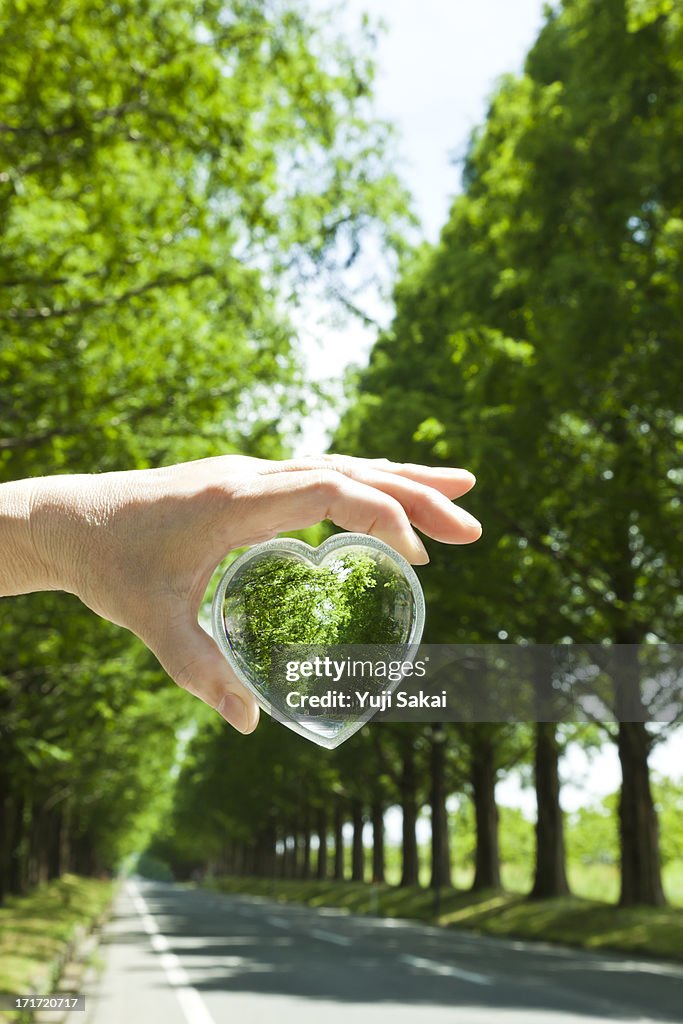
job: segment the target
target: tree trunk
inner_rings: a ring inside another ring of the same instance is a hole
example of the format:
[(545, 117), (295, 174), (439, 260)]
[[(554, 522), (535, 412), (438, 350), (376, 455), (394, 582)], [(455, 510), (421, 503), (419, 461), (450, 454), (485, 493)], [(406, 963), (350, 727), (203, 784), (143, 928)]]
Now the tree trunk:
[(311, 878), (311, 832), (309, 815), (307, 811), (303, 819), (301, 837), (301, 862), (300, 877), (306, 880)]
[(291, 826), (287, 828), (284, 844), (284, 851), (285, 867), (284, 876), (287, 878), (295, 878), (297, 871), (297, 842), (295, 830)]
[(268, 819), (257, 837), (255, 856), (255, 873), (260, 877), (272, 877), (274, 872), (275, 860), (275, 853), (276, 833), (274, 823), (271, 819)]
[(31, 889), (46, 880), (47, 871), (43, 879), (43, 843), (46, 835), (45, 818), (42, 807), (34, 805), (28, 827), (28, 849), (27, 870), (28, 884)]
[(543, 899), (567, 895), (569, 891), (566, 874), (566, 858), (563, 816), (560, 803), (559, 759), (553, 686), (553, 655), (551, 645), (538, 645), (531, 650), (535, 709), (536, 713), (534, 774), (537, 805), (535, 867), (534, 881), (530, 895), (531, 899)]
[(619, 903), (623, 907), (641, 905), (660, 906), (666, 903), (661, 881), (657, 817), (650, 788), (648, 759), (651, 739), (643, 722), (623, 722), (619, 725), (618, 750), (622, 774), (622, 783), (619, 804), (619, 816), (621, 859), (621, 889)]
[(288, 837), (286, 828), (281, 830), (280, 841), (282, 845), (282, 849), (280, 857), (279, 872), (279, 878), (287, 878), (289, 869), (288, 856), (287, 841)]
[(327, 876), (327, 863), (328, 859), (327, 854), (327, 813), (324, 807), (320, 807), (317, 813), (317, 830), (319, 842), (316, 874), (317, 880), (325, 880)]
[(376, 883), (385, 883), (385, 877), (384, 826), (384, 810), (381, 800), (375, 799), (372, 804), (371, 813), (373, 841), (372, 856), (372, 881)]
[(72, 862), (74, 873), (90, 876), (95, 875), (97, 866), (92, 841), (92, 837), (87, 833), (76, 837), (72, 844)]
[(534, 899), (543, 899), (563, 896), (569, 893), (566, 872), (566, 860), (563, 816), (560, 803), (559, 748), (555, 722), (536, 722), (535, 765), (535, 786), (537, 803), (535, 877), (530, 897)]
[(361, 801), (354, 798), (352, 802), (352, 820), (353, 828), (352, 851), (352, 873), (351, 880), (355, 882), (364, 882), (364, 862), (363, 831), (364, 824), (363, 809)]
[(418, 809), (417, 802), (417, 780), (415, 758), (411, 737), (403, 749), (402, 758), (402, 766), (400, 784), (400, 793), (403, 816), (402, 827), (402, 872), (400, 886), (415, 886), (419, 884), (419, 866), (416, 830)]
[(498, 811), (495, 800), (495, 783), (496, 779), (494, 745), (489, 726), (476, 724), (472, 726), (471, 780), (473, 789), (476, 829), (475, 875), (471, 891), (501, 888), (498, 831)]
[(618, 636), (612, 654), (613, 660), (611, 672), (615, 687), (615, 707), (618, 724), (618, 753), (621, 766), (622, 780), (619, 804), (619, 823), (621, 862), (621, 878), (620, 905), (626, 907), (640, 905), (661, 906), (666, 902), (662, 888), (657, 815), (651, 793), (648, 760), (652, 741), (643, 720), (646, 716), (642, 701), (638, 638), (635, 632), (624, 628)]
[(343, 825), (344, 819), (342, 801), (338, 798), (335, 804), (334, 823), (334, 844), (335, 848), (334, 867), (334, 879), (340, 881), (344, 881), (344, 854)]
[[(0, 789), (0, 906), (12, 891), (11, 886), (12, 857), (14, 849), (16, 814), (15, 798), (10, 792), (9, 787)], [(0, 783), (4, 780), (0, 774)]]
[(445, 745), (446, 735), (444, 726), (440, 723), (432, 726), (431, 737), (430, 764), (431, 785), (430, 794), (431, 818), (431, 877), (430, 884), (431, 888), (451, 887), (451, 874), (448, 823), (448, 816), (446, 804), (445, 757)]
[(49, 812), (49, 825), (47, 833), (46, 852), (47, 880), (58, 878), (61, 874), (63, 823), (63, 804)]
[(13, 820), (10, 826), (10, 833), (12, 837), (10, 853), (8, 891), (14, 894), (22, 895), (27, 889), (27, 848), (28, 842), (25, 827), (25, 800), (22, 794), (18, 794), (12, 802)]

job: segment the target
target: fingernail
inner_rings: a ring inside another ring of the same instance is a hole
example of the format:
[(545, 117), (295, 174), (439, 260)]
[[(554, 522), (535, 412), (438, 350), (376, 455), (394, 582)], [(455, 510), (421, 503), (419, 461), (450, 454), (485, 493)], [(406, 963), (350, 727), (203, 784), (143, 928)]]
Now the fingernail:
[(473, 529), (477, 529), (481, 532), (482, 528), (481, 523), (474, 517), (463, 509), (459, 509), (459, 517), (462, 525)]
[(224, 695), (216, 709), (221, 716), (230, 724), (241, 733), (246, 734), (249, 730), (249, 715), (245, 702), (237, 695), (229, 692)]
[(415, 556), (411, 558), (412, 563), (425, 564), (429, 562), (429, 555), (422, 541), (416, 534), (412, 534), (411, 541), (411, 546), (415, 554)]

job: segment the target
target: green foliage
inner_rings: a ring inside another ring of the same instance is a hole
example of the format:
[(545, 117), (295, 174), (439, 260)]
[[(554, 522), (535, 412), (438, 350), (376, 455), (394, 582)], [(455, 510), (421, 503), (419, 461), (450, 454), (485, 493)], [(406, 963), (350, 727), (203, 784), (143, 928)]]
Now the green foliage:
[[(653, 0), (568, 0), (549, 14), (521, 78), (505, 78), (491, 102), (486, 124), (473, 137), (464, 170), (464, 193), (456, 199), (439, 241), (406, 257), (395, 290), (396, 315), (374, 347), (368, 368), (349, 377), (349, 407), (337, 431), (333, 447), (359, 455), (467, 466), (477, 473), (478, 487), (469, 501), (486, 528), (481, 542), (465, 550), (428, 543), (432, 562), (421, 574), (427, 600), (426, 639), (436, 642), (677, 640), (680, 623), (681, 508), (677, 465), (683, 452), (678, 382), (683, 374), (681, 260), (683, 116), (680, 5)], [(428, 793), (425, 734), (406, 725), (365, 729), (331, 757), (317, 756), (327, 771), (328, 794), (396, 802), (400, 796), (402, 755), (415, 757), (419, 804)], [(516, 904), (502, 922), (510, 897), (500, 896), (479, 914), (466, 906), (453, 921), (529, 934), (637, 946), (648, 925), (619, 928), (618, 918), (572, 902), (536, 911)], [(582, 891), (609, 883), (615, 896), (618, 852), (615, 798), (567, 818), (571, 881)], [(530, 755), (529, 730), (482, 724), (448, 728), (447, 791), (469, 794), (469, 765), (483, 743), (493, 747), (498, 772)], [(501, 856), (518, 881), (532, 860), (533, 829), (517, 811), (500, 809)], [(676, 788), (654, 787), (661, 821), (663, 859), (675, 866), (681, 830)], [(462, 798), (450, 824), (457, 868), (473, 862), (475, 838), (471, 801)], [(257, 826), (247, 805), (230, 823), (230, 835), (251, 836)], [(306, 804), (278, 795), (276, 813), (285, 818)], [(579, 741), (599, 747), (605, 734), (581, 728)], [(393, 912), (400, 913), (413, 894), (397, 894)], [(307, 777), (305, 762), (290, 761), (292, 775)], [(344, 902), (368, 900), (346, 888)], [(670, 948), (678, 923), (660, 947)], [(265, 770), (281, 765), (279, 752)], [(501, 708), (510, 695), (501, 687)]]
[(110, 469), (215, 453), (217, 445), (255, 454), (279, 454), (278, 422), (296, 407), (283, 385), (297, 376), (283, 300), (294, 301), (301, 282), (312, 273), (338, 287), (337, 271), (358, 248), (365, 232), (383, 229), (404, 207), (403, 194), (382, 165), (386, 129), (367, 120), (371, 68), (368, 39), (359, 41), (357, 55), (306, 20), (299, 5), (236, 0), (229, 4), (127, 0), (108, 11), (99, 1), (22, 4), (4, 0), (0, 9), (1, 72), (0, 285), (2, 289), (0, 371), (4, 399), (0, 414), (0, 453), (7, 478), (50, 469)]
[(615, 865), (619, 860), (618, 832), (616, 817), (618, 794), (613, 794), (594, 805), (583, 808), (569, 815), (566, 830), (567, 850), (569, 862), (577, 861), (583, 865), (600, 864)]
[[(466, 465), (478, 478), (471, 506), (484, 525), (483, 539), (469, 551), (428, 544), (432, 565), (424, 572), (428, 639), (437, 642), (582, 642), (635, 644), (680, 638), (683, 541), (678, 465), (683, 454), (679, 380), (683, 377), (683, 289), (681, 282), (683, 195), (683, 67), (680, 5), (648, 0), (566, 0), (548, 15), (520, 78), (505, 77), (491, 101), (485, 125), (473, 135), (463, 171), (464, 193), (456, 198), (437, 245), (422, 247), (405, 266), (395, 290), (396, 314), (390, 328), (379, 337), (335, 438), (335, 447), (399, 461)], [(644, 878), (656, 875), (657, 864), (639, 865)], [(604, 822), (614, 833), (614, 816)]]
[[(680, 483), (683, 290), (683, 50), (680, 5), (662, 0), (566, 0), (548, 17), (520, 78), (504, 78), (466, 157), (463, 184), (438, 243), (405, 256), (395, 291), (396, 316), (351, 384), (352, 399), (334, 446), (357, 455), (470, 466), (480, 481), (470, 502), (486, 527), (482, 542), (465, 550), (430, 543), (431, 564), (422, 574), (428, 608), (426, 639), (438, 642), (676, 641), (680, 629), (682, 544)], [(24, 5), (3, 0), (0, 21), (3, 174), (0, 178), (0, 316), (0, 460), (6, 475), (125, 467), (233, 450), (276, 456), (284, 450), (282, 432), (301, 409), (299, 371), (284, 306), (311, 277), (329, 281), (356, 254), (371, 222), (391, 240), (404, 199), (384, 165), (386, 130), (367, 121), (372, 72), (367, 53), (324, 38), (295, 2), (151, 3), (127, 0), (112, 14), (95, 2)], [(154, 852), (183, 871), (229, 862), (234, 845), (252, 851), (297, 833), (334, 798), (391, 803), (401, 798), (403, 763), (413, 758), (417, 803), (428, 795), (427, 733), (407, 726), (363, 730), (338, 751), (325, 753), (268, 721), (249, 739), (230, 734), (209, 714), (198, 714), (169, 812), (166, 783), (184, 713), (136, 642), (95, 621), (67, 598), (49, 595), (15, 601), (2, 626), (3, 742), (17, 813), (26, 825), (38, 807), (71, 821), (74, 842), (84, 839), (109, 863), (157, 831)], [(283, 577), (257, 580), (253, 595), (260, 628), (247, 639), (264, 667), (273, 638), (363, 636), (382, 627), (378, 588), (359, 564), (352, 570), (360, 621), (350, 620), (348, 592), (338, 586), (325, 624), (312, 615), (323, 578), (297, 568), (292, 599), (283, 601)], [(641, 949), (650, 919), (634, 915), (632, 930), (600, 909), (569, 902), (537, 911), (498, 895), (485, 908), (453, 906), (452, 923), (571, 938), (594, 927), (597, 942)], [(483, 743), (494, 749), (497, 772), (529, 756), (529, 731), (486, 724), (448, 728), (447, 791), (468, 794), (471, 760)], [(614, 801), (568, 818), (571, 870), (614, 879), (617, 855)], [(680, 863), (680, 784), (656, 784), (664, 862)], [(517, 813), (501, 809), (501, 853), (519, 877), (531, 852), (531, 826)], [(463, 799), (452, 832), (459, 866), (473, 858), (471, 805)], [(681, 932), (679, 919), (667, 919), (662, 950)]]
[[(385, 159), (389, 132), (371, 118), (371, 34), (359, 36), (353, 53), (325, 22), (308, 15), (298, 0), (206, 0), (123, 0), (119, 3), (0, 0), (0, 480), (62, 472), (92, 472), (160, 465), (232, 451), (274, 458), (285, 454), (303, 407), (303, 381), (287, 311), (310, 279), (344, 296), (343, 268), (352, 263), (366, 235), (392, 245), (405, 212), (405, 197)], [(0, 857), (0, 881), (20, 889), (69, 858), (88, 872), (141, 848), (166, 808), (176, 753), (176, 731), (183, 728), (195, 705), (186, 694), (171, 692), (164, 674), (135, 638), (100, 622), (68, 595), (44, 594), (4, 602), (0, 630), (1, 782), (9, 794)], [(67, 835), (60, 852), (44, 836)]]
[(653, 781), (653, 793), (658, 812), (660, 825), (660, 843), (662, 863), (665, 868), (675, 862), (683, 865), (683, 831), (681, 824), (683, 817), (683, 778), (669, 779), (656, 775)]
[[(465, 194), (456, 199), (438, 245), (418, 252), (397, 286), (395, 323), (379, 340), (335, 442), (353, 451), (388, 455), (401, 461), (463, 462), (475, 471), (479, 483), (471, 501), (485, 526), (484, 537), (471, 552), (432, 548), (428, 603), (435, 640), (494, 639), (504, 629), (508, 639), (641, 641), (647, 634), (676, 640), (680, 614), (678, 566), (681, 562), (680, 502), (671, 468), (682, 448), (678, 387), (682, 363), (679, 222), (683, 205), (679, 168), (683, 126), (680, 103), (683, 66), (665, 18), (629, 32), (623, 0), (569, 0), (547, 22), (529, 56), (523, 79), (506, 78), (491, 103), (486, 126), (473, 137), (465, 168)], [(458, 586), (450, 585), (457, 559)]]
[(404, 625), (398, 615), (401, 606), (410, 608), (410, 590), (405, 581), (392, 570), (392, 566), (367, 555), (349, 552), (328, 560), (319, 567), (286, 555), (268, 555), (249, 565), (233, 579), (223, 603), (223, 617), (229, 642), (236, 654), (258, 678), (265, 680), (270, 676), (273, 646), (296, 644), (321, 646), (335, 645), (392, 644), (405, 639)]

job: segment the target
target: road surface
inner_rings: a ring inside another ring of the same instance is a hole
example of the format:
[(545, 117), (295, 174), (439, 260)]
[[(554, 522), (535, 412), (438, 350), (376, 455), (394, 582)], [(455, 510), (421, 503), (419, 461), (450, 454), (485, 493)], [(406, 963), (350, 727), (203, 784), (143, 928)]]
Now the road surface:
[(123, 888), (102, 946), (105, 967), (96, 991), (89, 994), (84, 1024), (343, 1024), (565, 1024), (638, 1021), (642, 1024), (683, 1021), (683, 968), (667, 964), (483, 937), (399, 920), (348, 915), (340, 911), (279, 904), (255, 897), (226, 895), (158, 883), (130, 881)]

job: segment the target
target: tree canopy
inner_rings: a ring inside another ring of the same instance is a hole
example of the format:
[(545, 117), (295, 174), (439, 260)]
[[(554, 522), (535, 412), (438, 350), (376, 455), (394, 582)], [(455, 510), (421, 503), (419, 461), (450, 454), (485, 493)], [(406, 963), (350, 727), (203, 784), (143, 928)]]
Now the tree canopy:
[[(395, 242), (406, 201), (385, 155), (389, 131), (371, 117), (372, 41), (368, 31), (352, 47), (296, 0), (170, 0), (20, 2), (0, 0), (0, 462), (0, 481), (47, 474), (139, 468), (234, 451), (268, 457), (283, 456), (302, 414), (303, 378), (289, 313), (303, 284), (314, 275), (338, 293), (366, 235)], [(178, 729), (190, 713), (190, 698), (169, 692), (165, 675), (135, 639), (98, 620), (68, 595), (43, 594), (3, 601), (0, 673), (2, 729), (0, 881), (14, 890), (71, 864), (82, 869), (111, 864), (141, 840), (140, 825), (149, 809), (149, 829), (170, 787)]]

